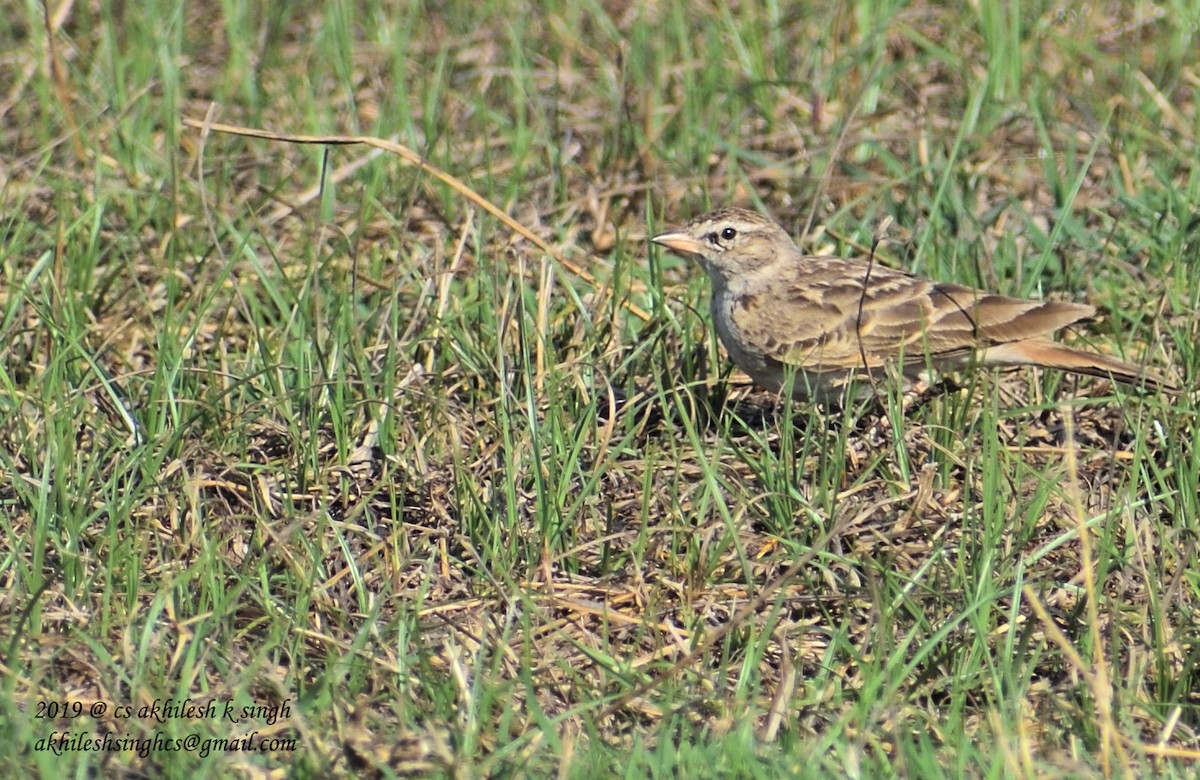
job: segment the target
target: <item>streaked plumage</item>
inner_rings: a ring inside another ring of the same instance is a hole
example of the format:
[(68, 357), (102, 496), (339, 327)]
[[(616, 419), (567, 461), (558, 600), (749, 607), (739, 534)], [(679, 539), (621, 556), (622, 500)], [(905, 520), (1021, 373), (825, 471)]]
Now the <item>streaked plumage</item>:
[(893, 366), (908, 384), (925, 377), (928, 369), (945, 369), (974, 364), (986, 366), (1031, 365), (1114, 379), (1120, 382), (1172, 389), (1166, 382), (1124, 361), (1059, 345), (1047, 336), (1094, 313), (1094, 308), (1084, 304), (1016, 299), (954, 284), (939, 283), (867, 262), (804, 255), (780, 226), (756, 213), (730, 207), (699, 217), (685, 227), (655, 236), (652, 240), (682, 255), (699, 258), (713, 283), (712, 313), (718, 334), (733, 360), (759, 385), (776, 392), (783, 388), (788, 366), (794, 367), (793, 396), (820, 400), (839, 397), (850, 374), (869, 372), (881, 378)]

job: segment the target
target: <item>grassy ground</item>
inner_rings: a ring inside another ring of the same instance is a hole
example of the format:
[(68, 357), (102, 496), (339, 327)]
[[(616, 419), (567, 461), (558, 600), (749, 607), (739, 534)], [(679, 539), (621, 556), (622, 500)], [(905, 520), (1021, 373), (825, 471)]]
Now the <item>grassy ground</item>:
[[(900, 2), (706, 5), (662, 2), (331, 4), (95, 0), (42, 8), (8, 3), (0, 36), (0, 606), (0, 764), (21, 776), (260, 776), (285, 766), (299, 776), (420, 774), (530, 776), (1190, 776), (1200, 755), (1200, 503), (1195, 398), (1133, 393), (1106, 383), (1027, 371), (959, 376), (964, 387), (902, 414), (895, 392), (877, 409), (828, 410), (777, 403), (732, 372), (708, 324), (706, 279), (643, 242), (646, 233), (728, 202), (773, 214), (814, 252), (856, 252), (890, 216), (884, 263), (1012, 294), (1090, 301), (1102, 315), (1067, 337), (1150, 366), (1188, 388), (1196, 387), (1200, 251), (1200, 74), (1195, 57), (1200, 11), (1193, 2), (904, 4)], [(354, 133), (395, 139), (464, 181), (568, 260), (563, 264), (427, 171), (365, 147), (301, 146), (196, 130), (184, 117), (299, 133)], [(188, 698), (213, 713), (152, 710)], [(253, 736), (249, 750), (208, 742)]]

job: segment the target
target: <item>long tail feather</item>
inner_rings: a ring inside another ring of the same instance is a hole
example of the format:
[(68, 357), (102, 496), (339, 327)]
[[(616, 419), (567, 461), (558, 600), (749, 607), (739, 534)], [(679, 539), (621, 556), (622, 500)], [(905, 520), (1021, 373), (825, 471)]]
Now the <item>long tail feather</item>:
[(1108, 378), (1129, 385), (1143, 387), (1151, 391), (1161, 390), (1173, 393), (1179, 393), (1181, 389), (1157, 375), (1139, 366), (1108, 356), (1080, 351), (1044, 339), (1030, 339), (1001, 344), (988, 348), (983, 355), (983, 362), (992, 365), (1030, 365), (1061, 370), (1084, 375)]

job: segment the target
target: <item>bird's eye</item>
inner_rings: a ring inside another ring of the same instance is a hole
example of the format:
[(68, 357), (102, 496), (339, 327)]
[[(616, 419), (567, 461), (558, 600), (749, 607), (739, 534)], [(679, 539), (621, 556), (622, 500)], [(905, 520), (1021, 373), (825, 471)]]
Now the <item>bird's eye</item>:
[(721, 232), (721, 236), (722, 240), (729, 241), (734, 239), (737, 235), (737, 231), (732, 227), (725, 227)]

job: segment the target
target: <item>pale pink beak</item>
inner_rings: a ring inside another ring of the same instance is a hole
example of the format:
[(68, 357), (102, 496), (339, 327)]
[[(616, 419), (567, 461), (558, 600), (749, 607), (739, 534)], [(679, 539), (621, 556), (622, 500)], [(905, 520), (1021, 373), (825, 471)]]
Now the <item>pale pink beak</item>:
[(706, 245), (681, 231), (671, 231), (651, 237), (652, 241), (680, 254), (689, 255), (703, 256), (707, 249)]

